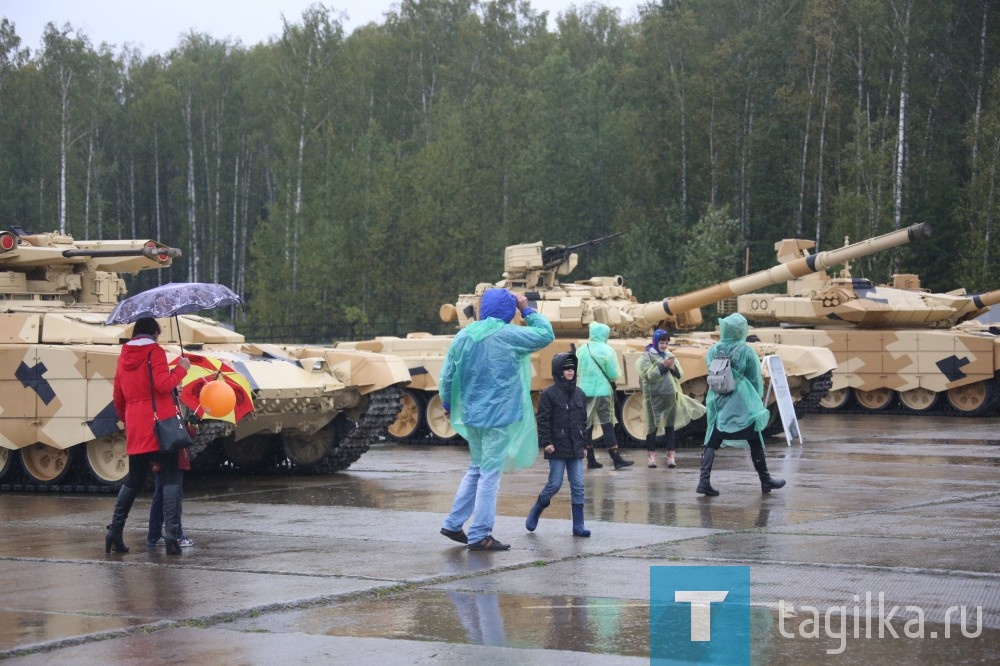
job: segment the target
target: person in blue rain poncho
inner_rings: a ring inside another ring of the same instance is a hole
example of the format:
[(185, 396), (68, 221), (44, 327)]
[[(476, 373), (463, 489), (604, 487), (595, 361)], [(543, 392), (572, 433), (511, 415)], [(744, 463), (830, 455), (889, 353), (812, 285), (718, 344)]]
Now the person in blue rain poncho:
[[(535, 419), (530, 395), (531, 373), (530, 354), (545, 347), (554, 340), (553, 329), (547, 318), (529, 307), (525, 296), (502, 289), (489, 289), (482, 295), (479, 319), (460, 331), (450, 345), (440, 375), (439, 394), (453, 426), (469, 443), (471, 463), (456, 493), (452, 508), (441, 529), (441, 534), (455, 541), (468, 544), (469, 550), (506, 550), (511, 548), (492, 537), (500, 479), (504, 471), (530, 466), (539, 455)], [(527, 326), (510, 325), (516, 310), (520, 311)], [(471, 518), (468, 534), (462, 526)]]
[(710, 476), (716, 452), (724, 444), (741, 447), (749, 446), (752, 461), (761, 483), (762, 494), (785, 486), (785, 480), (770, 477), (765, 461), (762, 431), (769, 421), (769, 413), (762, 401), (764, 390), (760, 362), (756, 353), (746, 342), (749, 329), (747, 320), (741, 314), (734, 314), (720, 320), (720, 341), (711, 347), (705, 361), (709, 366), (714, 358), (721, 356), (728, 357), (736, 383), (734, 390), (726, 395), (710, 390), (707, 396), (707, 427), (697, 493), (712, 496), (720, 495), (710, 484)]

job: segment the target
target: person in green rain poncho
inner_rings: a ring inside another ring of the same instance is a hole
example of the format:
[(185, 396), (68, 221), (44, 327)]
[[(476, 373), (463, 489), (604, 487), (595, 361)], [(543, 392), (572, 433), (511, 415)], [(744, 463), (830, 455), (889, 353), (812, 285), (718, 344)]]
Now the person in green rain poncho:
[[(554, 340), (553, 329), (547, 318), (529, 307), (526, 296), (498, 288), (485, 291), (481, 299), (479, 320), (460, 330), (450, 345), (440, 375), (439, 394), (454, 429), (468, 441), (472, 461), (456, 493), (452, 508), (440, 531), (446, 537), (468, 545), (469, 550), (506, 550), (511, 547), (492, 537), (500, 478), (504, 471), (531, 466), (538, 454), (536, 424), (530, 395), (531, 373), (530, 354), (545, 347)], [(527, 326), (511, 325), (516, 310), (520, 311)], [(462, 527), (471, 518), (468, 534)]]
[(725, 441), (734, 446), (742, 446), (734, 442), (744, 442), (743, 446), (749, 445), (751, 459), (760, 479), (762, 494), (785, 486), (785, 480), (770, 477), (765, 458), (762, 431), (769, 421), (769, 413), (762, 401), (764, 393), (760, 362), (756, 353), (746, 342), (749, 329), (747, 320), (741, 314), (733, 314), (719, 321), (721, 340), (711, 347), (705, 361), (709, 366), (714, 358), (721, 356), (728, 357), (736, 385), (732, 392), (723, 394), (710, 390), (707, 396), (707, 427), (697, 493), (712, 496), (720, 495), (710, 484), (710, 476), (716, 452)]

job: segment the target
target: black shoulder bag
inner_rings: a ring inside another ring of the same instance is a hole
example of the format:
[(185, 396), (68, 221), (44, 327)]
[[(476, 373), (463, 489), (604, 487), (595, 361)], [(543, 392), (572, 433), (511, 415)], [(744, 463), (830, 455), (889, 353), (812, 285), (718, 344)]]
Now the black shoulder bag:
[(183, 449), (192, 446), (193, 441), (180, 414), (180, 406), (176, 391), (172, 392), (175, 405), (175, 415), (161, 420), (157, 418), (157, 410), (155, 396), (156, 390), (153, 380), (150, 355), (147, 360), (150, 382), (155, 434), (159, 443), (160, 452), (173, 453), (178, 453)]

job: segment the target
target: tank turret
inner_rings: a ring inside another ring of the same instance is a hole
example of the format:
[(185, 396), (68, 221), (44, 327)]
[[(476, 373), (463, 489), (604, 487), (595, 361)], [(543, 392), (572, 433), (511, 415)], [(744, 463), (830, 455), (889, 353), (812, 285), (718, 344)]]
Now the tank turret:
[(181, 256), (180, 250), (168, 247), (152, 240), (97, 241), (79, 242), (69, 236), (56, 233), (30, 234), (16, 230), (0, 232), (0, 301), (16, 301), (20, 308), (35, 304), (48, 307), (81, 303), (114, 305), (127, 289), (118, 273), (134, 273), (141, 270), (169, 267), (173, 259)]
[(545, 262), (546, 254), (560, 247), (543, 249), (541, 242), (507, 247), (504, 279), (494, 284), (480, 283), (474, 294), (460, 296), (456, 304), (442, 306), (440, 313), (444, 322), (456, 321), (461, 328), (475, 320), (481, 295), (488, 289), (500, 286), (525, 294), (534, 307), (549, 317), (558, 336), (585, 336), (592, 321), (608, 324), (615, 337), (645, 336), (657, 327), (690, 330), (698, 327), (703, 322), (699, 308), (768, 286), (782, 284), (845, 262), (931, 236), (930, 225), (922, 223), (868, 240), (829, 251), (793, 257), (771, 268), (674, 297), (643, 304), (638, 303), (620, 276), (596, 277), (561, 285), (557, 276), (566, 274), (576, 266), (578, 256), (571, 252), (562, 254), (560, 262)]
[[(150, 239), (80, 241), (61, 233), (29, 234), (17, 227), (0, 232), (0, 490), (53, 490), (94, 491), (116, 487), (128, 472), (125, 440), (112, 403), (113, 380), (121, 345), (131, 337), (132, 325), (103, 325), (127, 289), (122, 274), (169, 267), (182, 252)], [(409, 382), (408, 369), (400, 359), (381, 354), (341, 350), (331, 347), (248, 344), (243, 336), (204, 316), (184, 315), (162, 320), (160, 341), (171, 359), (184, 350), (227, 363), (247, 378), (254, 392), (254, 411), (235, 424), (209, 419), (191, 421), (197, 430), (192, 463), (196, 471), (224, 465), (244, 470), (327, 473), (343, 469), (358, 459), (398, 412), (401, 387)]]
[[(972, 322), (1000, 300), (1000, 290), (971, 295), (961, 289), (937, 294), (924, 289), (917, 274), (894, 274), (890, 284), (874, 285), (870, 280), (852, 276), (849, 263), (835, 278), (821, 270), (789, 281), (786, 294), (744, 293), (735, 299), (736, 309), (750, 320), (755, 335), (767, 342), (822, 345), (834, 351), (838, 362), (830, 392), (819, 402), (824, 409), (868, 412), (931, 413), (962, 416), (979, 415), (991, 411), (997, 402), (1000, 365), (1000, 339), (995, 330)], [(786, 240), (774, 244), (781, 266), (799, 265), (813, 245), (810, 241)], [(825, 266), (846, 260), (834, 250), (834, 260)]]

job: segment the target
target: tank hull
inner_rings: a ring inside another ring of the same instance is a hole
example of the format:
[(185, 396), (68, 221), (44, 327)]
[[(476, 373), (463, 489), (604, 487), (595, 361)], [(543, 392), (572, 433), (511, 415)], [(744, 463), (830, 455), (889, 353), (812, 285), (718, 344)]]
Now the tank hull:
[(893, 412), (921, 414), (933, 413), (960, 416), (976, 416), (996, 412), (1000, 366), (1000, 337), (986, 327), (962, 325), (951, 329), (818, 329), (769, 327), (753, 328), (751, 332), (763, 341), (779, 344), (824, 346), (834, 354), (838, 365), (833, 374), (830, 393), (820, 402), (819, 408), (828, 411)]
[[(193, 470), (267, 471), (291, 473), (330, 473), (345, 469), (362, 455), (398, 414), (401, 389), (409, 380), (409, 371), (400, 359), (378, 354), (340, 350), (329, 347), (255, 345), (204, 317), (182, 316), (177, 320), (185, 350), (227, 363), (247, 379), (254, 393), (254, 411), (234, 424), (208, 419), (193, 422), (197, 432), (191, 452)], [(0, 490), (108, 491), (119, 485), (129, 469), (124, 438), (113, 404), (113, 381), (122, 342), (128, 339), (130, 326), (102, 326), (107, 313), (84, 310), (73, 312), (3, 315), (7, 340), (0, 342)], [(170, 360), (180, 354), (175, 319), (163, 319), (161, 341)]]
[[(339, 349), (362, 350), (399, 357), (407, 364), (411, 377), (410, 385), (404, 389), (403, 406), (398, 418), (387, 430), (388, 436), (396, 441), (421, 444), (464, 443), (450, 425), (441, 408), (437, 382), (452, 336), (437, 336), (417, 333), (404, 338), (379, 337), (369, 341), (340, 343)], [(827, 350), (808, 346), (760, 342), (752, 344), (760, 357), (774, 353), (782, 358), (797, 411), (817, 402), (829, 387), (830, 372), (837, 366), (834, 355)], [(645, 430), (642, 420), (642, 395), (635, 366), (647, 343), (645, 338), (612, 339), (607, 342), (617, 353), (622, 375), (616, 383), (616, 400), (620, 443), (626, 446), (644, 446)], [(717, 340), (708, 333), (674, 336), (670, 349), (679, 361), (683, 370), (682, 391), (703, 403), (707, 392), (705, 357), (709, 348)], [(540, 392), (552, 384), (551, 361), (556, 354), (574, 350), (587, 343), (587, 338), (557, 338), (551, 345), (532, 355), (532, 396), (536, 403)], [(704, 431), (704, 417), (688, 426), (681, 434), (697, 435)], [(781, 423), (774, 419), (771, 430)]]

